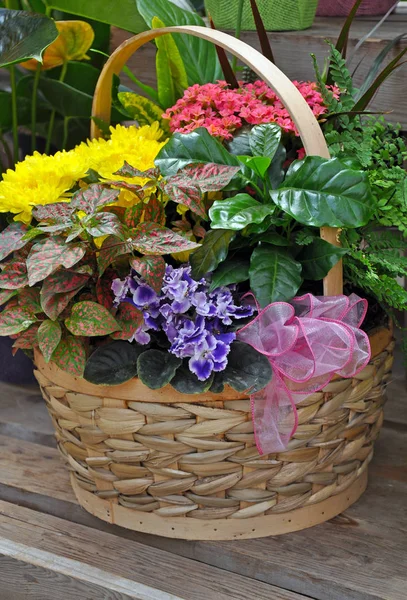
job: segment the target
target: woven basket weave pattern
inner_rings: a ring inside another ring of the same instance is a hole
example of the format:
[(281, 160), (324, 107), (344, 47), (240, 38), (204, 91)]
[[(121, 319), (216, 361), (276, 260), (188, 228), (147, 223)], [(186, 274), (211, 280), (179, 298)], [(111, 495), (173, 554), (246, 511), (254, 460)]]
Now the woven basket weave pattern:
[(213, 402), (168, 404), (145, 402), (141, 398), (128, 401), (74, 393), (49, 381), (41, 371), (35, 371), (55, 427), (58, 446), (81, 488), (135, 511), (150, 512), (167, 517), (187, 516), (196, 519), (239, 519), (286, 512), (317, 503), (343, 491), (363, 473), (372, 456), (373, 445), (383, 421), (384, 386), (389, 377), (393, 356), (393, 342), (367, 365), (354, 379), (336, 379), (321, 392), (313, 394), (298, 405), (299, 427), (285, 452), (260, 457), (255, 447), (249, 400), (222, 400), (222, 393)]
[[(265, 26), (267, 30), (271, 31), (290, 30), (298, 30), (307, 28), (311, 26), (315, 16), (318, 0), (257, 0), (257, 4)], [(238, 0), (205, 0), (206, 10), (213, 20), (217, 28), (235, 30), (238, 16)], [(250, 5), (250, 0), (244, 0), (242, 18), (242, 30), (256, 30)]]
[[(349, 13), (354, 3), (354, 0), (319, 0), (317, 12), (317, 16), (347, 16)], [(394, 0), (364, 0), (358, 10), (357, 15), (362, 16), (386, 14), (389, 9), (395, 4)]]

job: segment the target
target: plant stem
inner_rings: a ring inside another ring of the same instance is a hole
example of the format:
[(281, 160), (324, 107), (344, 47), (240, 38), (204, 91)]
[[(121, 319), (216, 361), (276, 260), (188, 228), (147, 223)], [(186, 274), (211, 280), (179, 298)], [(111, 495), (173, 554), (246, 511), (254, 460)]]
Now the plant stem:
[(8, 167), (12, 169), (13, 163), (13, 159), (12, 152), (8, 143), (3, 134), (4, 133), (0, 131), (0, 141), (2, 144), (7, 156), (8, 162)]
[(31, 150), (33, 154), (36, 149), (36, 128), (37, 106), (37, 95), (39, 82), (41, 71), (41, 65), (42, 64), (38, 63), (33, 82), (32, 100), (31, 109)]
[[(55, 109), (51, 113), (49, 125), (46, 142), (45, 149), (45, 154), (49, 154), (52, 138), (53, 132), (56, 113)], [(68, 62), (64, 62), (59, 79), (60, 82), (63, 82), (65, 78), (67, 70)]]
[[(237, 11), (237, 21), (236, 25), (235, 34), (236, 39), (240, 39), (241, 29), (242, 18), (243, 6), (244, 0), (239, 0)], [(235, 73), (236, 73), (237, 62), (237, 58), (235, 55), (233, 58), (232, 64), (232, 68)]]
[(10, 68), (11, 97), (12, 105), (12, 123), (13, 145), (13, 152), (14, 164), (18, 162), (19, 155), (18, 136), (18, 126), (17, 103), (17, 94), (16, 85), (15, 68), (13, 64)]

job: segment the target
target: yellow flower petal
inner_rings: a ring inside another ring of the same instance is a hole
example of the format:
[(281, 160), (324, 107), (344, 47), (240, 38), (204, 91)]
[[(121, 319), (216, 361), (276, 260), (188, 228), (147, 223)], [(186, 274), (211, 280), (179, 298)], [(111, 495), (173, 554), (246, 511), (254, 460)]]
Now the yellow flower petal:
[[(90, 59), (85, 53), (90, 49), (94, 39), (94, 31), (90, 24), (79, 20), (71, 20), (67, 21), (58, 21), (55, 24), (59, 32), (58, 38), (44, 51), (43, 58), (43, 62), (41, 66), (41, 70), (48, 70), (60, 66), (68, 61), (75, 60), (77, 61)], [(37, 70), (38, 61), (34, 59), (19, 64), (29, 70)]]

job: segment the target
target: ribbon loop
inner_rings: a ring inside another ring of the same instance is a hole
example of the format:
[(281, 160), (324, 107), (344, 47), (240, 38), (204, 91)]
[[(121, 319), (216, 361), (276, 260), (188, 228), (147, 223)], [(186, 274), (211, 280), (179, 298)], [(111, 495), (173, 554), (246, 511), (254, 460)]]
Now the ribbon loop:
[(270, 304), (258, 314), (256, 318), (238, 332), (237, 337), (268, 357), (273, 370), (273, 379), (264, 389), (250, 396), (257, 448), (260, 454), (265, 454), (283, 451), (298, 427), (297, 404), (311, 394), (324, 388), (335, 374), (345, 377), (352, 377), (364, 368), (370, 360), (370, 346), (367, 334), (359, 329), (367, 310), (367, 302), (354, 294), (350, 296), (320, 297), (308, 294), (294, 298), (290, 303), (278, 302)]

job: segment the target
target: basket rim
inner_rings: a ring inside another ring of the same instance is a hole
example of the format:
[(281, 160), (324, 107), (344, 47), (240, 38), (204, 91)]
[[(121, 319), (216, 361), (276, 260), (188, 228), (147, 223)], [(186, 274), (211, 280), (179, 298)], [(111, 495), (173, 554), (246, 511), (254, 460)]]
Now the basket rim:
[[(54, 363), (46, 363), (39, 349), (34, 349), (34, 364), (37, 371), (55, 385), (63, 387), (74, 393), (131, 401), (136, 397), (142, 398), (141, 402), (165, 403), (169, 404), (176, 403), (213, 402), (217, 400), (228, 401), (247, 399), (248, 393), (240, 393), (226, 385), (222, 393), (205, 392), (198, 394), (191, 395), (179, 393), (168, 384), (161, 389), (153, 390), (144, 385), (137, 377), (123, 384), (112, 386), (101, 386), (90, 383), (81, 377), (72, 375), (62, 370)], [(369, 332), (369, 339), (371, 347), (371, 358), (373, 359), (384, 351), (393, 339), (393, 325), (390, 320), (388, 327), (383, 325)]]

